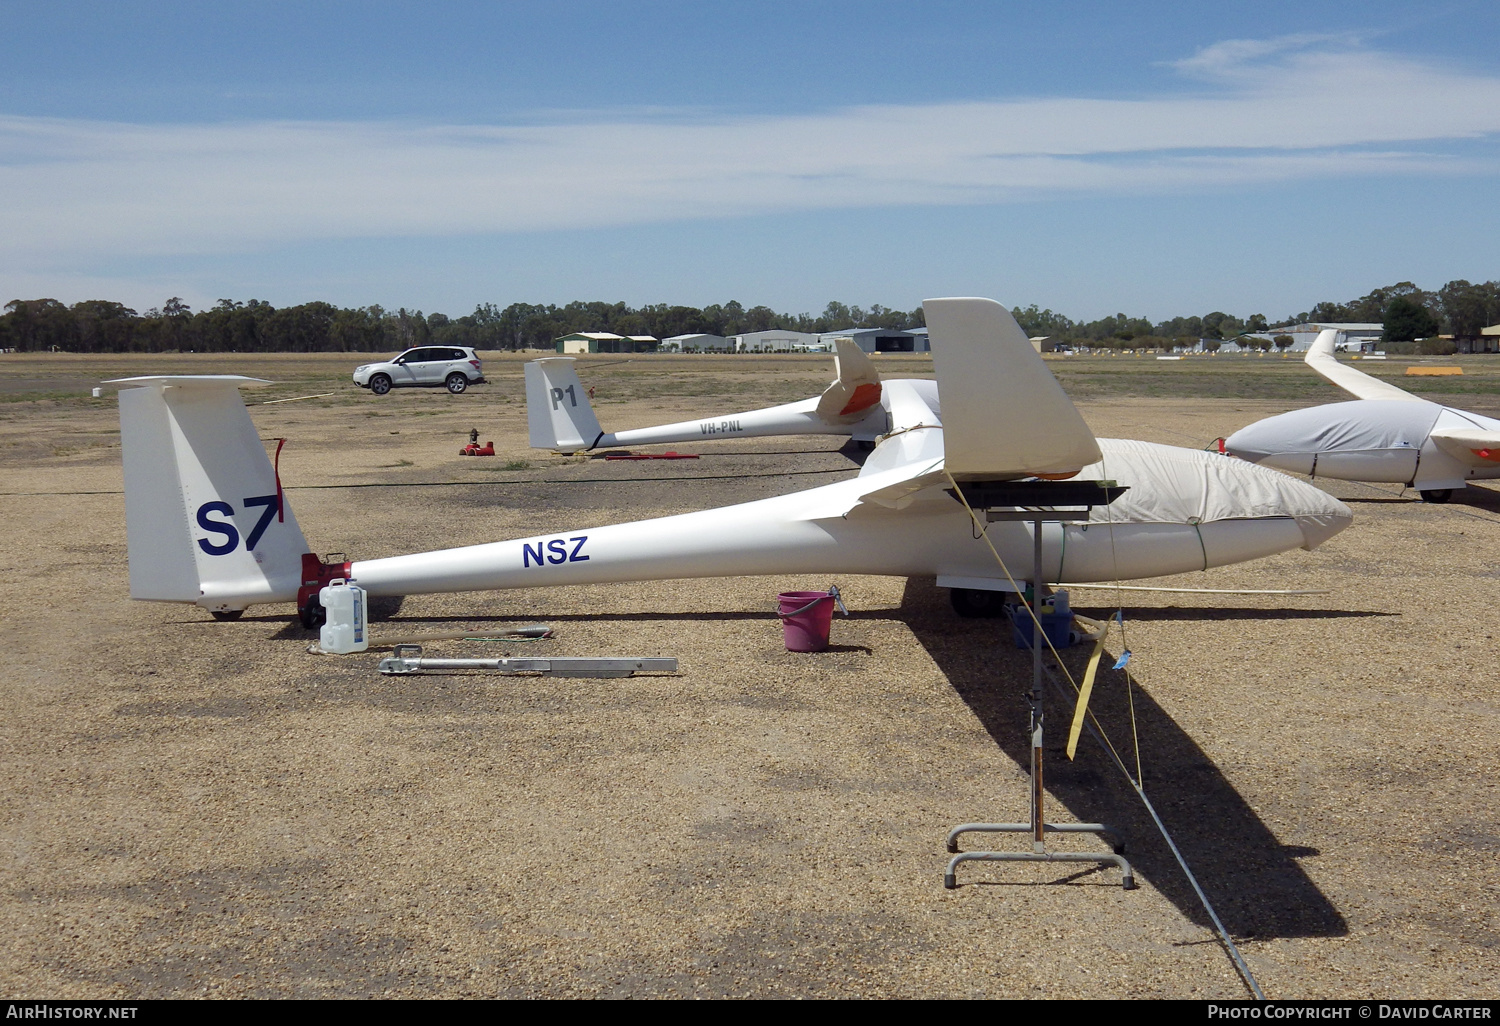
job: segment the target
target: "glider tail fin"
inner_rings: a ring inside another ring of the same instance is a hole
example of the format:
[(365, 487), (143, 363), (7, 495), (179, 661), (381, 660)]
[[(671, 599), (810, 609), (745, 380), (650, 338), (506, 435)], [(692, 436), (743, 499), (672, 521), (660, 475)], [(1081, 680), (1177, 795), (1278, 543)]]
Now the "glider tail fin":
[(881, 402), (882, 387), (878, 371), (866, 353), (850, 338), (836, 338), (836, 378), (817, 400), (816, 411), (820, 419), (831, 425), (854, 424), (867, 417), (874, 406)]
[(270, 382), (229, 375), (131, 378), (108, 382), (119, 386), (130, 586), (132, 598), (195, 603), (214, 611), (241, 610), (253, 603), (295, 600), (307, 544), (283, 495), (276, 472), (237, 389)]
[(575, 359), (568, 357), (551, 357), (525, 363), (525, 377), (529, 441), (530, 447), (569, 452), (593, 448), (604, 434), (574, 367)]
[(924, 302), (941, 404), (941, 414), (948, 471), (959, 479), (1014, 478), (1036, 475), (1070, 475), (1102, 458), (1094, 435), (1009, 311), (992, 300), (977, 298), (943, 298)]

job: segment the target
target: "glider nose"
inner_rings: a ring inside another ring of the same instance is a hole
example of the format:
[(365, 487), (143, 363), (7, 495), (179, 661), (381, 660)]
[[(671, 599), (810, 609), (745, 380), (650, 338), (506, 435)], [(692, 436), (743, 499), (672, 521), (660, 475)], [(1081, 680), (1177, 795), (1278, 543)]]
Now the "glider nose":
[(1298, 525), (1304, 538), (1303, 549), (1311, 551), (1349, 526), (1353, 517), (1349, 507), (1333, 496), (1312, 485), (1290, 477), (1282, 476), (1279, 490), (1284, 504)]
[(1301, 515), (1295, 518), (1305, 540), (1303, 549), (1310, 551), (1349, 526), (1352, 521), (1352, 512), (1342, 503), (1330, 497), (1332, 504), (1338, 507), (1338, 511), (1315, 515), (1311, 514)]
[(1306, 423), (1305, 411), (1294, 411), (1290, 413), (1273, 416), (1251, 424), (1228, 436), (1224, 443), (1224, 453), (1250, 463), (1294, 473), (1311, 473), (1314, 465), (1314, 455), (1307, 442), (1307, 437), (1317, 437), (1316, 431)]
[(1277, 417), (1271, 417), (1251, 424), (1225, 437), (1223, 448), (1224, 453), (1252, 463), (1260, 463), (1268, 457), (1278, 453), (1284, 448), (1280, 425), (1272, 423)]
[(1269, 465), (1213, 457), (1221, 463), (1220, 469), (1227, 477), (1226, 483), (1236, 496), (1231, 501), (1235, 515), (1246, 518), (1270, 516), (1289, 517), (1297, 523), (1303, 538), (1302, 548), (1312, 550), (1350, 525), (1353, 513), (1344, 503), (1314, 485), (1271, 469)]

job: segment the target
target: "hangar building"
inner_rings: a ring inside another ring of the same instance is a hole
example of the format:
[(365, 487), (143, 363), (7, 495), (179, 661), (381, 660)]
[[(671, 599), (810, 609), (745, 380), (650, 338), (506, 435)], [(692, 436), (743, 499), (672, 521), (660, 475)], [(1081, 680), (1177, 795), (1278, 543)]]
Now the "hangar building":
[(718, 335), (699, 333), (691, 333), (670, 337), (661, 341), (662, 345), (667, 348), (675, 347), (681, 351), (725, 351), (735, 349), (730, 340)]
[(919, 332), (879, 328), (863, 329), (852, 328), (844, 330), (824, 333), (817, 337), (831, 348), (833, 339), (843, 337), (852, 338), (861, 349), (868, 353), (905, 352), (926, 352), (930, 349), (925, 328)]
[(727, 341), (733, 343), (736, 350), (742, 352), (813, 351), (819, 347), (819, 335), (782, 329), (767, 330), (731, 336)]
[(555, 338), (556, 353), (563, 354), (604, 353), (642, 353), (659, 351), (660, 342), (653, 336), (626, 336), (605, 332), (578, 332)]
[(1277, 335), (1289, 335), (1294, 339), (1290, 351), (1299, 352), (1306, 351), (1316, 339), (1320, 332), (1327, 329), (1337, 330), (1336, 349), (1354, 352), (1374, 352), (1383, 337), (1384, 325), (1378, 322), (1322, 322), (1298, 324), (1255, 333), (1254, 337), (1273, 339)]

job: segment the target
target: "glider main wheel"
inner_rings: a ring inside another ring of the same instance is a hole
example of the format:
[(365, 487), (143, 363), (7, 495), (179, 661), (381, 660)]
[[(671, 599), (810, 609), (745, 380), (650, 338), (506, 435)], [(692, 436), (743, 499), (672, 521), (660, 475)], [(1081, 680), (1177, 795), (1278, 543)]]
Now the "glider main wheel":
[(327, 616), (326, 610), (317, 597), (311, 597), (306, 604), (300, 607), (298, 611), (301, 624), (306, 630), (317, 630), (326, 622)]
[(1004, 614), (1005, 592), (976, 589), (952, 588), (950, 592), (950, 600), (955, 611), (961, 618), (997, 618)]
[(446, 386), (448, 391), (453, 394), (458, 394), (462, 393), (467, 389), (469, 382), (465, 375), (459, 372), (453, 372), (446, 379)]
[(1423, 500), (1429, 503), (1440, 504), (1448, 502), (1451, 498), (1453, 493), (1453, 489), (1437, 489), (1433, 490), (1422, 490), (1420, 494)]
[(218, 621), (225, 622), (239, 620), (242, 616), (245, 610), (212, 610), (211, 615)]
[(391, 390), (392, 384), (391, 378), (387, 375), (383, 374), (376, 374), (371, 379), (369, 385), (371, 392), (377, 395), (382, 395), (386, 394)]

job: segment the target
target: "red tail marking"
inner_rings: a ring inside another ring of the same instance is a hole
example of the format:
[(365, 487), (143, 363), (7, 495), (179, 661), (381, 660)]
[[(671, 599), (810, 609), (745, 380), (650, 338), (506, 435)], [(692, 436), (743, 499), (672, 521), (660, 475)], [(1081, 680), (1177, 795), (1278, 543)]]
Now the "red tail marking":
[(850, 399), (839, 412), (839, 416), (843, 416), (862, 411), (869, 408), (879, 402), (883, 390), (879, 383), (862, 383), (857, 385)]

